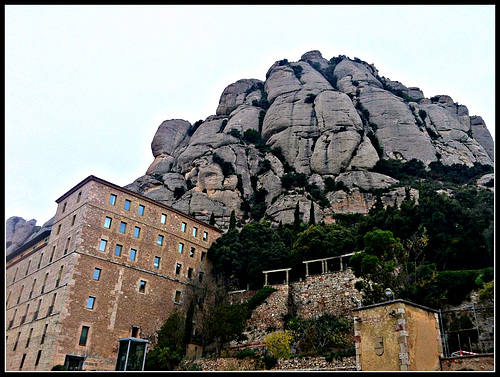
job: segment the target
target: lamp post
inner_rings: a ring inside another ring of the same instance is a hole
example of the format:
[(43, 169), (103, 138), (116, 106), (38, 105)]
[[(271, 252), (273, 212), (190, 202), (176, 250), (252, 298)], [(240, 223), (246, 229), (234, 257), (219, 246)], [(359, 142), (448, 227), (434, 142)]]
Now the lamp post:
[(390, 288), (386, 288), (385, 290), (385, 294), (388, 298), (388, 301), (391, 301), (391, 296), (393, 301), (393, 298), (394, 294)]

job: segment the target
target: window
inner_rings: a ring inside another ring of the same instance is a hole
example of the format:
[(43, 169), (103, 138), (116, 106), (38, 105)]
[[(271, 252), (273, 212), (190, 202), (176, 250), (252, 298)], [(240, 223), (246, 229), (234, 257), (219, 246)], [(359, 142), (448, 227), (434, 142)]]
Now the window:
[(207, 241), (208, 237), (208, 233), (205, 231), (203, 234), (203, 241)]
[(140, 227), (135, 227), (134, 232), (134, 236), (135, 238), (139, 238), (140, 231)]
[(126, 210), (130, 210), (130, 206), (131, 202), (130, 200), (126, 199), (124, 205), (124, 209)]
[(122, 245), (117, 244), (115, 248), (115, 256), (121, 256), (122, 246)]
[(77, 203), (79, 203), (81, 199), (81, 194), (83, 193), (79, 192), (77, 198)]
[(178, 249), (179, 253), (183, 253), (183, 248), (184, 244), (183, 243), (179, 243), (179, 247)]
[(190, 257), (192, 257), (193, 259), (195, 252), (195, 248), (193, 247), (191, 247), (190, 252)]
[(146, 281), (141, 280), (139, 286), (139, 292), (141, 293), (145, 293), (146, 285)]
[(89, 328), (88, 326), (82, 326), (82, 329), (79, 341), (79, 345), (81, 346), (85, 346), (87, 341), (88, 334)]
[(138, 326), (133, 325), (132, 328), (131, 338), (132, 337), (137, 338), (139, 337), (139, 333), (140, 327)]
[(114, 205), (115, 205), (117, 197), (116, 195), (112, 194), (110, 196), (109, 204)]
[(163, 235), (159, 235), (158, 237), (157, 244), (161, 246), (163, 245), (163, 240), (164, 236)]
[(99, 280), (101, 272), (101, 269), (97, 268), (95, 268), (94, 271), (93, 276), (93, 280)]
[(199, 230), (195, 227), (193, 227), (192, 236), (195, 237), (197, 236), (197, 230)]
[[(41, 253), (40, 256), (39, 262), (37, 268), (38, 270), (41, 266), (41, 265), (43, 257), (43, 253)], [(16, 269), (16, 273), (17, 275), (17, 271)]]
[(48, 324), (45, 324), (44, 331), (43, 331), (40, 344), (43, 344), (44, 342), (48, 327)]
[(139, 205), (138, 214), (142, 216), (144, 213), (144, 209), (145, 209), (144, 205)]
[(57, 235), (60, 233), (61, 229), (61, 224), (58, 225)]
[(28, 265), (26, 271), (25, 276), (28, 275), (30, 269), (31, 261), (30, 259), (28, 262)]
[(67, 203), (65, 202), (63, 205), (62, 209), (62, 213), (64, 213), (65, 212)]
[(201, 261), (204, 261), (205, 260), (206, 252), (202, 252), (201, 255)]
[(125, 233), (126, 229), (126, 225), (128, 225), (124, 222), (121, 222), (119, 230), (120, 233)]
[(21, 332), (18, 332), (16, 340), (14, 345), (13, 350), (14, 352), (17, 348), (18, 343), (21, 333)]
[(53, 260), (53, 259), (55, 252), (56, 246), (53, 246), (51, 253), (50, 260), (49, 258), (49, 262), (50, 264)]
[(88, 299), (86, 308), (89, 309), (93, 309), (94, 307), (95, 300), (96, 298), (92, 296), (89, 296)]
[(74, 226), (76, 219), (76, 215), (77, 214), (73, 215), (72, 219), (71, 226)]
[(35, 366), (37, 366), (39, 363), (41, 356), (42, 350), (39, 350), (37, 354), (37, 357), (35, 362)]
[(101, 251), (105, 251), (106, 246), (107, 244), (107, 240), (101, 239), (100, 241), (99, 250)]
[(39, 299), (38, 303), (37, 308), (33, 315), (33, 321), (37, 319), (39, 314), (40, 309), (42, 301), (42, 299)]
[[(17, 276), (18, 268), (16, 268), (16, 270), (14, 274), (12, 282), (15, 282), (16, 276)], [(41, 261), (43, 256), (43, 253), (42, 253), (38, 264), (38, 268), (40, 268)]]
[(181, 269), (182, 265), (183, 264), (177, 263), (176, 265), (176, 269), (175, 273), (178, 274), (180, 274)]
[(36, 279), (34, 279), (32, 285), (31, 290), (29, 295), (29, 299), (31, 299), (33, 294), (34, 288), (36, 283)]
[(20, 291), (17, 301), (16, 305), (17, 304), (19, 304), (21, 299), (22, 294), (24, 289), (24, 285), (22, 285)]
[(136, 254), (137, 250), (135, 249), (131, 249), (130, 252), (129, 259), (131, 260), (135, 260), (136, 258)]
[(190, 280), (192, 278), (193, 268), (188, 268), (188, 272), (187, 276)]
[(29, 332), (28, 339), (27, 337), (26, 347), (25, 345), (26, 349), (28, 347), (32, 336), (33, 330), (33, 328), (31, 328)]
[(62, 273), (64, 266), (61, 266), (58, 272), (57, 278), (56, 281), (55, 287), (58, 287), (59, 286), (62, 274)]
[(104, 227), (109, 229), (110, 227), (111, 229), (111, 225), (112, 219), (110, 217), (106, 217), (104, 223)]
[(184, 232), (186, 231), (186, 226), (188, 225), (184, 222), (182, 222), (181, 227), (181, 231)]
[(161, 224), (166, 224), (167, 215), (166, 214), (162, 214), (161, 217)]
[(20, 364), (19, 369), (22, 369), (23, 367), (24, 362), (26, 357), (26, 354), (23, 354), (22, 359)]
[(174, 300), (175, 303), (180, 303), (181, 296), (181, 292), (179, 291), (175, 291), (175, 295)]
[(202, 282), (204, 273), (203, 272), (199, 272), (199, 282)]
[(154, 266), (155, 268), (159, 268), (160, 262), (160, 257), (155, 256), (154, 262)]
[(48, 276), (49, 273), (46, 273), (44, 279), (43, 284), (41, 290), (41, 294), (45, 293), (44, 292), (46, 283)]
[(66, 242), (64, 253), (64, 255), (66, 255), (68, 251), (71, 238), (72, 237), (69, 237)]

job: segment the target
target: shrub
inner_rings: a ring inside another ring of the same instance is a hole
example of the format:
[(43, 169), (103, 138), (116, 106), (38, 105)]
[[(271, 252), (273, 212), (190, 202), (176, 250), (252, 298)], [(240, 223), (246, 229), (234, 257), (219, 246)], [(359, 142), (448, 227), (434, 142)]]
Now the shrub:
[(174, 190), (174, 195), (175, 199), (179, 199), (180, 198), (184, 195), (185, 191), (185, 188), (183, 187), (176, 187)]
[(295, 65), (297, 66), (292, 66), (293, 71), (295, 75), (297, 78), (298, 79), (302, 78), (301, 77), (302, 72), (303, 68), (299, 65)]
[(290, 359), (291, 355), (290, 347), (293, 339), (293, 334), (289, 329), (284, 331), (278, 331), (270, 334), (265, 338), (265, 342), (267, 349), (270, 354), (276, 358)]
[(272, 355), (269, 355), (267, 354), (262, 357), (262, 360), (265, 366), (265, 369), (269, 370), (275, 367), (276, 366), (278, 361), (277, 358)]
[(314, 103), (314, 101), (317, 95), (310, 93), (306, 96), (306, 97), (304, 101), (306, 103)]

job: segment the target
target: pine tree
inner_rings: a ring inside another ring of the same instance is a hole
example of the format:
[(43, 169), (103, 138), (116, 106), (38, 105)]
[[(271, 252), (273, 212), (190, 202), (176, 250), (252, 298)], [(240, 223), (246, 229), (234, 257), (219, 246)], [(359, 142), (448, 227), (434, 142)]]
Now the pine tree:
[(236, 228), (236, 223), (235, 210), (232, 210), (231, 214), (230, 215), (229, 230), (237, 229)]
[(300, 229), (301, 221), (300, 216), (300, 212), (299, 203), (297, 200), (294, 216), (294, 221), (293, 228), (294, 226), (294, 231), (298, 232)]
[(213, 212), (212, 212), (209, 222), (210, 225), (214, 226), (215, 224), (215, 216)]
[(315, 221), (314, 204), (313, 200), (312, 202), (311, 200), (310, 215), (309, 223), (310, 225), (314, 225), (316, 224)]

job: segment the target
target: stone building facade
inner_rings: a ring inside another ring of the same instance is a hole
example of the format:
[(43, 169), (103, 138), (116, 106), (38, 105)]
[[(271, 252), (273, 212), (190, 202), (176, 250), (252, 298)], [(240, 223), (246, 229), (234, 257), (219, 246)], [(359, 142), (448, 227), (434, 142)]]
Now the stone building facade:
[(154, 340), (157, 332), (175, 307), (185, 310), (192, 287), (205, 280), (211, 269), (206, 257), (207, 249), (221, 234), (220, 230), (172, 208), (93, 176), (89, 176), (55, 201), (58, 205), (51, 232), (38, 237), (34, 245), (24, 246), (7, 256), (6, 274), (6, 369), (12, 371), (23, 370), (46, 371), (58, 364), (64, 364), (71, 369), (98, 370), (115, 370), (119, 338), (131, 337)]
[(372, 305), (353, 310), (357, 369), (365, 371), (441, 371), (440, 359), (443, 355), (443, 351), (438, 312), (432, 309), (403, 300), (395, 300), (379, 304)]

